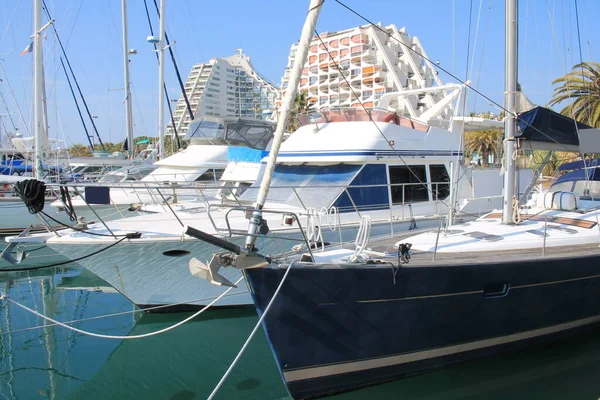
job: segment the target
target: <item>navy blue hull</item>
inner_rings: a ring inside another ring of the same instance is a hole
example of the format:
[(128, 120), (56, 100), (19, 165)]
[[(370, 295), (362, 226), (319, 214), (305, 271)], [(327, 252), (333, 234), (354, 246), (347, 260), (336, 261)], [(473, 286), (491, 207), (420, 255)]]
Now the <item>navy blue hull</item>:
[[(397, 272), (395, 285), (391, 266), (325, 267), (294, 266), (264, 322), (264, 328), (289, 391), (296, 398), (310, 398), (377, 383), (552, 339), (593, 327), (600, 319), (600, 256), (588, 256), (583, 258), (528, 261), (505, 263), (454, 266), (403, 267)], [(285, 271), (277, 266), (245, 271), (259, 314), (267, 306)]]

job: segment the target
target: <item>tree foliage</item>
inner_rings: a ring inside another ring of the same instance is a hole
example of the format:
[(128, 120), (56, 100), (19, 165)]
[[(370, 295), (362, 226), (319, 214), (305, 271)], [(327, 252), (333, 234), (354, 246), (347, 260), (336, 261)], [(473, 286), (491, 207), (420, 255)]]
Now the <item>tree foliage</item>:
[(298, 115), (311, 111), (312, 104), (309, 104), (308, 99), (308, 93), (305, 91), (300, 91), (296, 95), (292, 109), (290, 110), (290, 114), (285, 128), (286, 132), (292, 132), (299, 128), (299, 124), (297, 119)]
[(484, 130), (470, 131), (465, 133), (465, 151), (470, 154), (477, 153), (482, 157), (482, 166), (488, 166), (488, 156), (493, 153), (494, 157), (494, 160), (498, 160), (501, 152), (503, 131), (496, 129)]
[(554, 95), (548, 106), (552, 106), (565, 101), (573, 100), (570, 104), (566, 105), (560, 112), (565, 115), (594, 127), (600, 127), (600, 63), (596, 62), (584, 62), (574, 66), (572, 71), (565, 75), (554, 80), (553, 84), (557, 85), (554, 90)]

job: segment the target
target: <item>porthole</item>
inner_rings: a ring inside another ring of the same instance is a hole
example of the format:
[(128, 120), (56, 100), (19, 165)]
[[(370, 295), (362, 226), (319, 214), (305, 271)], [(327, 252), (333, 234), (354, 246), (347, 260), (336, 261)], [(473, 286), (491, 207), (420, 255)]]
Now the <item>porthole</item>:
[(179, 257), (187, 255), (191, 254), (190, 253), (190, 252), (186, 250), (176, 249), (172, 250), (169, 250), (162, 253), (164, 255), (170, 257)]

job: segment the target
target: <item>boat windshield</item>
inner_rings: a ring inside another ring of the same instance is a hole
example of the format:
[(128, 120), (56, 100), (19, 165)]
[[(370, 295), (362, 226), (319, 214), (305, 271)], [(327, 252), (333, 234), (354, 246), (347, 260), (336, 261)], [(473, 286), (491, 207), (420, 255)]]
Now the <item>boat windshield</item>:
[[(305, 165), (277, 165), (273, 175), (267, 201), (277, 203), (286, 204), (302, 208), (320, 208), (325, 205), (329, 206), (337, 199), (340, 194), (350, 183), (362, 166), (358, 165), (337, 164), (327, 166)], [(241, 199), (251, 201), (256, 199), (262, 179), (251, 186), (247, 191), (242, 194)]]
[(225, 135), (225, 129), (224, 125), (219, 122), (203, 119), (193, 122), (190, 125), (187, 133), (185, 139), (191, 139), (192, 137), (202, 139), (202, 138), (209, 139), (224, 139)]
[(396, 114), (387, 110), (379, 109), (367, 109), (352, 107), (351, 108), (329, 109), (322, 109), (317, 112), (311, 112), (297, 116), (300, 127), (309, 124), (321, 124), (337, 122), (370, 121), (391, 123), (425, 132), (429, 129), (428, 125), (412, 120), (410, 118)]
[(184, 139), (189, 140), (195, 144), (221, 144), (242, 146), (264, 150), (272, 138), (275, 130), (276, 125), (270, 122), (257, 120), (252, 120), (235, 118), (231, 120), (213, 120), (204, 118), (194, 122), (190, 126)]

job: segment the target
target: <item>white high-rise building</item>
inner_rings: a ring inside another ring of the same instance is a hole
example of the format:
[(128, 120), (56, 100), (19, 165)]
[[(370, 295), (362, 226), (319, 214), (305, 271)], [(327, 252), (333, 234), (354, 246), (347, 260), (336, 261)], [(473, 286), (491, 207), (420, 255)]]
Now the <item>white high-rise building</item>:
[[(252, 65), (248, 56), (238, 49), (238, 53), (232, 56), (224, 58), (213, 58), (209, 62), (193, 66), (186, 82), (185, 89), (195, 118), (205, 116), (236, 117), (263, 119), (268, 113), (274, 109), (278, 89), (259, 74)], [(174, 113), (174, 118), (178, 134), (181, 138), (185, 135), (191, 121), (184, 98), (180, 95)], [(168, 125), (167, 134), (173, 134), (172, 124)]]
[[(384, 93), (442, 85), (433, 65), (408, 49), (427, 56), (417, 37), (410, 37), (403, 28), (399, 30), (393, 25), (381, 27), (387, 34), (369, 24), (338, 32), (320, 34), (323, 43), (315, 36), (311, 43), (307, 61), (303, 69), (299, 90), (305, 93), (312, 108), (353, 106), (361, 107), (358, 97), (365, 107), (376, 107), (379, 100)], [(438, 92), (411, 96), (401, 99), (399, 105), (400, 113), (412, 117), (417, 117), (444, 95)], [(291, 68), (294, 64), (298, 43), (291, 46), (286, 69), (282, 81), (277, 106), (281, 106), (281, 100), (288, 86)]]

